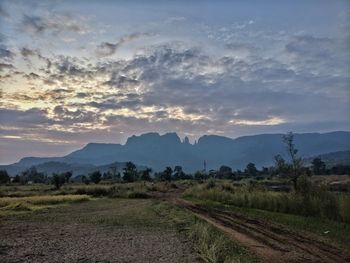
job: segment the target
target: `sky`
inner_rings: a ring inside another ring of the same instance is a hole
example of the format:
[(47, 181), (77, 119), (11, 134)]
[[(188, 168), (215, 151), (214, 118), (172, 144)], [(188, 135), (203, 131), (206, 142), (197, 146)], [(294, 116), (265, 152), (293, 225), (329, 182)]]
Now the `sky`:
[(205, 134), (214, 134), (231, 137), (263, 133), (308, 132), (323, 132), (350, 129), (350, 1), (304, 0), (286, 1), (282, 0), (218, 1), (193, 0), (105, 1), (63, 1), (0, 0), (0, 164), (12, 163), (26, 156), (62, 156), (91, 142), (124, 143), (129, 136), (150, 132), (177, 132), (180, 137), (188, 136), (192, 142)]

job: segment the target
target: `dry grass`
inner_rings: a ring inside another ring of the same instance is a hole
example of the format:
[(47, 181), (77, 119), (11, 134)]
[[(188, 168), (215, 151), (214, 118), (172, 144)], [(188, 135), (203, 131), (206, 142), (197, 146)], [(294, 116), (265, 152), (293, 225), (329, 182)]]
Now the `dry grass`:
[(6, 197), (0, 198), (0, 215), (8, 215), (12, 214), (34, 211), (49, 208), (62, 204), (67, 203), (80, 202), (89, 200), (89, 197), (86, 195), (64, 195), (50, 196), (46, 195), (44, 196), (17, 197)]

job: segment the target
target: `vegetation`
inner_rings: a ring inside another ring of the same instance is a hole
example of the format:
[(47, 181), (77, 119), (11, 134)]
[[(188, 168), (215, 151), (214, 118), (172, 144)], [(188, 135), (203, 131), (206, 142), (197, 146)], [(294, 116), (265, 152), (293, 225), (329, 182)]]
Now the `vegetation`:
[(80, 202), (89, 200), (89, 197), (86, 195), (59, 195), (55, 196), (49, 195), (40, 195), (42, 196), (19, 197), (4, 197), (0, 198), (0, 215), (7, 215), (12, 214), (18, 212), (23, 212), (36, 211), (42, 209), (49, 208), (59, 204), (65, 203), (69, 203)]
[(101, 175), (100, 171), (96, 171), (94, 172), (90, 175), (90, 179), (93, 183), (97, 184), (101, 181), (102, 173)]
[(124, 171), (123, 176), (123, 180), (127, 182), (134, 182), (137, 178), (137, 171), (136, 166), (135, 164), (131, 162), (127, 162), (125, 168), (123, 169)]
[(186, 190), (184, 196), (188, 198), (194, 198), (200, 200), (206, 200), (215, 201), (223, 204), (264, 210), (276, 212), (324, 218), (350, 223), (350, 196), (346, 195), (337, 195), (329, 192), (321, 187), (314, 185), (306, 178), (302, 177), (297, 184), (295, 192), (288, 193), (284, 193), (267, 191), (262, 185), (252, 183), (238, 188), (213, 186), (211, 182), (204, 184), (195, 186)]
[(5, 184), (9, 182), (10, 182), (10, 178), (6, 170), (0, 170), (0, 184)]
[[(253, 262), (255, 258), (213, 226), (199, 219), (192, 214), (168, 204), (154, 200), (160, 196), (182, 196), (191, 201), (212, 208), (234, 211), (245, 214), (252, 218), (261, 218), (304, 231), (311, 232), (322, 238), (331, 231), (330, 238), (342, 244), (350, 241), (348, 237), (350, 226), (350, 176), (337, 177), (333, 183), (324, 175), (335, 171), (339, 173), (350, 173), (348, 167), (337, 165), (329, 168), (319, 157), (313, 160), (310, 167), (305, 167), (295, 147), (293, 133), (288, 133), (283, 139), (286, 146), (287, 160), (280, 155), (274, 157), (275, 165), (271, 167), (264, 167), (259, 170), (254, 163), (248, 163), (243, 172), (222, 164), (218, 171), (198, 171), (193, 174), (186, 174), (181, 166), (167, 167), (161, 172), (152, 174), (152, 169), (148, 168), (139, 171), (134, 163), (127, 161), (122, 174), (112, 167), (106, 172), (95, 171), (88, 175), (81, 175), (78, 180), (72, 179), (72, 172), (54, 174), (50, 177), (33, 167), (11, 179), (6, 171), (0, 171), (0, 215), (25, 214), (46, 208), (56, 207), (60, 205), (90, 200), (86, 206), (82, 205), (88, 209), (101, 209), (105, 206), (111, 208), (117, 206), (114, 202), (134, 205), (123, 216), (115, 213), (98, 215), (90, 218), (86, 216), (81, 221), (116, 225), (121, 224), (149, 225), (170, 226), (185, 232), (187, 237), (193, 241), (194, 248), (205, 262)], [(98, 201), (91, 201), (90, 196), (96, 197)], [(94, 207), (101, 204), (102, 208)], [(344, 181), (341, 185), (340, 178)]]

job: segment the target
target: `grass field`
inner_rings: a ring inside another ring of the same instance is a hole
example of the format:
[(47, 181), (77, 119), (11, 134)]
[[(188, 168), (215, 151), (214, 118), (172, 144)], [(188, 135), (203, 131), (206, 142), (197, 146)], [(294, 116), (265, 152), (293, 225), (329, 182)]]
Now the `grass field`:
[[(209, 262), (254, 262), (258, 260), (252, 254), (214, 227), (181, 208), (176, 207), (166, 202), (148, 198), (141, 198), (135, 199), (134, 193), (143, 192), (144, 186), (137, 185), (133, 187), (123, 185), (123, 190), (129, 198), (108, 198), (104, 197), (92, 198), (87, 195), (41, 195), (33, 196), (34, 191), (28, 191), (32, 196), (24, 197), (0, 197), (0, 209), (3, 217), (13, 219), (17, 222), (34, 222), (39, 224), (43, 222), (53, 224), (79, 224), (82, 228), (92, 226), (98, 226), (118, 228), (129, 228), (143, 232), (146, 229), (151, 229), (155, 233), (168, 233), (169, 230), (176, 235), (179, 240), (186, 240), (190, 246), (190, 257), (196, 258), (200, 261)], [(81, 191), (85, 193), (90, 191), (91, 196), (96, 196), (96, 192), (101, 192), (101, 189), (107, 189), (106, 194), (116, 187), (102, 186), (75, 186), (60, 191)], [(148, 191), (152, 192), (159, 189), (163, 191), (167, 188), (163, 183)]]
[[(251, 247), (240, 240), (236, 240), (223, 229), (210, 221), (216, 212), (211, 215), (210, 210), (234, 213), (239, 218), (241, 214), (247, 222), (257, 220), (268, 223), (291, 233), (301, 234), (305, 237), (335, 246), (341, 251), (350, 254), (347, 246), (350, 242), (350, 226), (347, 220), (349, 211), (349, 197), (344, 194), (335, 194), (321, 191), (322, 196), (314, 199), (318, 202), (311, 203), (311, 208), (331, 196), (332, 200), (329, 207), (322, 205), (314, 216), (308, 216), (296, 213), (293, 207), (305, 205), (302, 200), (294, 199), (294, 193), (279, 193), (266, 190), (264, 183), (252, 185), (249, 181), (231, 182), (227, 180), (217, 181), (190, 181), (145, 183), (103, 184), (96, 185), (68, 184), (57, 190), (49, 185), (12, 185), (0, 187), (0, 216), (5, 223), (5, 230), (16, 233), (16, 227), (26, 229), (23, 224), (32, 224), (35, 234), (62, 244), (56, 235), (51, 233), (51, 227), (59, 232), (67, 226), (67, 242), (71, 242), (77, 252), (72, 254), (67, 260), (72, 261), (79, 255), (83, 257), (87, 256), (78, 240), (69, 239), (82, 231), (88, 238), (87, 242), (90, 247), (90, 257), (114, 257), (113, 253), (100, 246), (95, 247), (95, 242), (111, 242), (115, 236), (121, 236), (119, 242), (124, 243), (125, 239), (138, 239), (140, 250), (135, 251), (131, 248), (124, 248), (126, 257), (131, 258), (139, 253), (146, 253), (151, 259), (155, 254), (149, 252), (163, 242), (164, 248), (158, 248), (161, 257), (173, 256), (168, 262), (224, 262), (259, 262), (259, 257)], [(204, 207), (209, 211), (207, 219), (186, 209), (186, 205), (175, 205), (181, 196), (199, 208)], [(324, 209), (334, 209), (334, 203), (337, 217), (329, 217), (323, 213)], [(169, 237), (176, 246), (174, 247), (165, 242)], [(29, 244), (33, 237), (28, 233)], [(9, 241), (19, 239), (14, 236)], [(43, 245), (40, 251), (47, 248)], [(38, 249), (29, 246), (28, 249)], [(134, 257), (133, 262), (139, 262)], [(216, 214), (221, 217), (225, 214)], [(18, 259), (23, 260), (20, 255)]]

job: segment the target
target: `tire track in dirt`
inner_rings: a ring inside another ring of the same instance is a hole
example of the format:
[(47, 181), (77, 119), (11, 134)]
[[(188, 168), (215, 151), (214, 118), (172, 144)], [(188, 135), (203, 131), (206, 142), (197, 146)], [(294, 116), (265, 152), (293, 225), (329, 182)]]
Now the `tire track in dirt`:
[(292, 232), (273, 224), (258, 220), (252, 220), (236, 213), (214, 209), (208, 209), (202, 206), (196, 205), (182, 199), (181, 198), (167, 198), (168, 201), (178, 206), (186, 209), (194, 213), (195, 215), (227, 233), (234, 239), (253, 252), (260, 258), (262, 262), (347, 262), (344, 260), (350, 258), (344, 252), (330, 244), (327, 244), (300, 234)]

